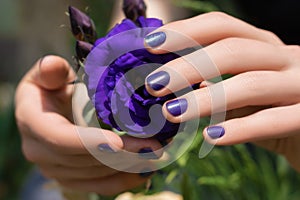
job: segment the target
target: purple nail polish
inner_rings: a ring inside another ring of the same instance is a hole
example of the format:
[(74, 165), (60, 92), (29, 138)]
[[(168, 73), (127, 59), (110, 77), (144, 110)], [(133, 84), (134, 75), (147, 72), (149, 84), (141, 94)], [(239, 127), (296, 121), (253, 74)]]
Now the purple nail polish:
[(170, 81), (170, 77), (168, 73), (164, 71), (160, 71), (160, 72), (155, 73), (149, 76), (146, 80), (147, 85), (154, 90), (157, 91), (161, 89), (166, 86), (169, 82)]
[(102, 152), (113, 153), (117, 152), (111, 148), (108, 144), (101, 144), (99, 145), (98, 146), (98, 150)]
[(164, 147), (168, 145), (169, 143), (165, 140), (159, 140), (158, 142), (160, 143), (162, 147)]
[(145, 43), (149, 46), (153, 48), (157, 47), (164, 43), (166, 39), (166, 34), (163, 32), (157, 32), (146, 36), (145, 39)]
[(167, 107), (168, 112), (174, 116), (178, 116), (184, 113), (185, 112), (186, 112), (188, 105), (188, 103), (186, 99), (178, 99), (171, 101), (166, 104), (166, 109)]
[(151, 148), (147, 147), (148, 148), (143, 148), (138, 151), (140, 152), (138, 152), (140, 157), (144, 159), (158, 159), (158, 157), (153, 151)]
[(210, 126), (212, 127), (208, 127), (207, 130), (207, 134), (213, 139), (217, 139), (222, 137), (225, 133), (225, 129), (223, 127), (219, 126)]

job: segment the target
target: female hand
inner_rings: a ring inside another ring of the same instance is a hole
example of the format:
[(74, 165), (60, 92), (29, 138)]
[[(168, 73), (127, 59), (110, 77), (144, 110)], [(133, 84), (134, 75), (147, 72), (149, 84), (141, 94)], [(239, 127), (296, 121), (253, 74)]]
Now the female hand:
[[(145, 182), (151, 173), (143, 173), (142, 168), (145, 164), (149, 167), (145, 158), (135, 163), (131, 160), (124, 160), (123, 154), (119, 155), (122, 150), (139, 153), (143, 153), (160, 149), (161, 145), (155, 140), (151, 139), (139, 139), (126, 136), (122, 138), (110, 131), (93, 128), (84, 127), (80, 127), (73, 124), (72, 107), (72, 100), (73, 85), (69, 83), (75, 80), (75, 75), (68, 63), (62, 58), (55, 56), (46, 56), (38, 61), (28, 73), (24, 77), (17, 89), (15, 102), (16, 106), (16, 117), (22, 138), (22, 146), (25, 157), (30, 161), (38, 165), (42, 172), (46, 177), (55, 179), (64, 186), (73, 189), (95, 192), (104, 195), (109, 195), (118, 193), (135, 187)], [(88, 135), (93, 135), (94, 137), (90, 139), (89, 147), (99, 149), (99, 156), (106, 156), (111, 158), (112, 162), (118, 163), (129, 168), (135, 166), (137, 170), (140, 164), (141, 174), (129, 173), (121, 172), (106, 166), (92, 156), (83, 144), (81, 140), (79, 132)], [(156, 151), (156, 156), (159, 157), (159, 151)]]
[[(205, 140), (218, 145), (229, 145), (247, 142), (254, 142), (268, 149), (284, 155), (295, 169), (300, 171), (300, 75), (300, 50), (299, 46), (286, 45), (273, 33), (258, 28), (223, 13), (213, 12), (189, 19), (168, 24), (156, 30), (145, 38), (145, 44), (149, 51), (157, 54), (169, 51), (173, 52), (193, 46), (196, 42), (205, 47), (192, 53), (170, 62), (161, 67), (149, 75), (146, 79), (147, 90), (153, 95), (162, 96), (181, 89), (193, 84), (202, 82), (200, 89), (188, 93), (166, 103), (163, 107), (163, 112), (167, 119), (173, 122), (180, 122), (199, 117), (211, 115), (217, 112), (229, 111), (230, 119), (205, 129), (203, 133)], [(214, 84), (207, 84), (207, 80), (224, 74), (231, 74), (236, 76)]]

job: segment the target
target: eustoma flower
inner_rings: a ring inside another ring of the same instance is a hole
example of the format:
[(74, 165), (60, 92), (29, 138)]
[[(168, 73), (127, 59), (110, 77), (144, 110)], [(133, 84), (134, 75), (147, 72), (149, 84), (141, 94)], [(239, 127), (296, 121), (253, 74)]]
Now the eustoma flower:
[[(143, 1), (137, 0), (125, 1), (123, 8), (126, 15), (132, 19), (125, 19), (110, 30), (106, 36), (98, 39), (93, 44), (93, 49), (85, 60), (85, 78), (89, 95), (95, 107), (98, 118), (106, 124), (120, 131), (123, 131), (133, 136), (142, 137), (154, 137), (162, 141), (175, 135), (180, 130), (180, 124), (175, 124), (168, 121), (162, 116), (161, 105), (166, 101), (175, 97), (173, 93), (163, 97), (152, 97), (146, 90), (144, 84), (144, 80), (148, 74), (158, 67), (178, 57), (176, 54), (171, 53), (160, 55), (155, 55), (150, 53), (144, 48), (143, 41), (145, 36), (157, 28), (163, 25), (161, 20), (153, 18), (145, 18), (144, 15), (146, 6)], [(84, 43), (77, 42), (77, 52), (82, 48), (82, 52), (86, 52), (89, 46)]]

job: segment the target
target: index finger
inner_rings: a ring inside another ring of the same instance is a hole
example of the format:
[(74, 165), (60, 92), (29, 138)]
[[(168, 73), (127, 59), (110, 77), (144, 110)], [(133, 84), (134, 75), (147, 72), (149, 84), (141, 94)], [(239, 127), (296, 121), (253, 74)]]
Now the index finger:
[(226, 38), (235, 37), (258, 40), (276, 45), (282, 45), (283, 43), (276, 35), (268, 31), (257, 28), (243, 21), (221, 12), (211, 12), (188, 19), (174, 22), (168, 24), (155, 30), (155, 31), (146, 36), (145, 41), (145, 45), (151, 53), (158, 54), (169, 52), (173, 52), (190, 47), (195, 46), (195, 43), (204, 46)]

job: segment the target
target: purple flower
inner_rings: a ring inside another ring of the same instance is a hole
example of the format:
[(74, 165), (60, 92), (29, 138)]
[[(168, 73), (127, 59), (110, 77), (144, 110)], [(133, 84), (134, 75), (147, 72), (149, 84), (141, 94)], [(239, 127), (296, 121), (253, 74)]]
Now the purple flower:
[(134, 21), (136, 21), (139, 16), (143, 16), (146, 17), (146, 5), (143, 0), (124, 0), (123, 3), (123, 11), (126, 17), (126, 18), (130, 19)]
[(97, 40), (94, 45), (93, 49), (86, 59), (85, 68), (86, 78), (89, 95), (96, 109), (98, 118), (107, 124), (121, 131), (124, 131), (131, 135), (139, 137), (146, 137), (153, 136), (162, 141), (175, 135), (180, 130), (180, 124), (175, 124), (168, 121), (162, 115), (161, 107), (156, 105), (162, 105), (166, 100), (176, 97), (172, 94), (162, 97), (153, 97), (145, 90), (144, 81), (147, 75), (160, 66), (178, 57), (176, 54), (170, 53), (162, 55), (155, 55), (150, 53), (144, 48), (143, 41), (146, 35), (162, 25), (162, 21), (154, 18), (145, 18), (141, 16), (134, 22), (128, 19), (124, 19), (122, 23), (118, 24), (104, 37)]

